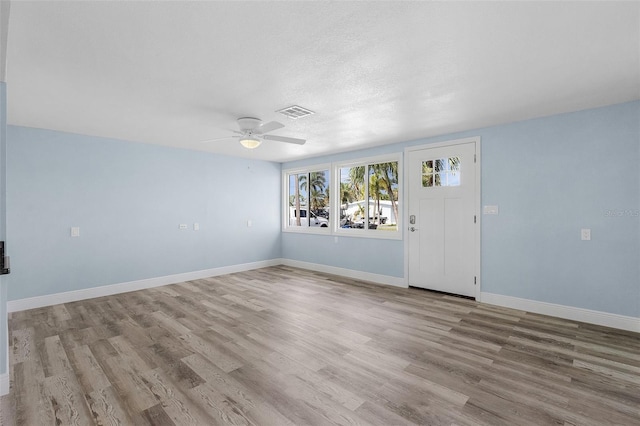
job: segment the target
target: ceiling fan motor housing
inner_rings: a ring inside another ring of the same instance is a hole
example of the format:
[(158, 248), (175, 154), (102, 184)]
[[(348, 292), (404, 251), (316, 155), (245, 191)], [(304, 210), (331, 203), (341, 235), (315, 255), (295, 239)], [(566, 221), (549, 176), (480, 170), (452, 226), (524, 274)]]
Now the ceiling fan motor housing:
[(261, 123), (262, 122), (260, 119), (249, 117), (244, 117), (237, 120), (239, 127), (242, 131), (252, 131), (256, 129)]

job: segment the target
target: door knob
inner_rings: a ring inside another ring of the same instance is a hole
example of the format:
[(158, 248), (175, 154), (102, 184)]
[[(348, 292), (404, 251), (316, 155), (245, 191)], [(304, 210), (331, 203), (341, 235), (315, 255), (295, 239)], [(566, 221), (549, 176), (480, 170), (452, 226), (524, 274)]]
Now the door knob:
[(410, 227), (409, 230), (412, 232), (414, 232), (418, 230), (418, 229), (414, 227)]

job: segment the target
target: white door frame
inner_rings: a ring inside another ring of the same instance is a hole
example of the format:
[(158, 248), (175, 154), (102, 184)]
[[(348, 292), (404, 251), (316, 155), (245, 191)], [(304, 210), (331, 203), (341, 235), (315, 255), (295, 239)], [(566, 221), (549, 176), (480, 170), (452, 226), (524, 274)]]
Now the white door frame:
[[(432, 148), (446, 147), (468, 143), (475, 143), (476, 164), (475, 167), (475, 189), (474, 212), (476, 219), (474, 257), (474, 273), (476, 280), (475, 297), (476, 301), (480, 301), (481, 291), (481, 154), (481, 137), (472, 137), (408, 147), (404, 149), (404, 156), (405, 164), (408, 160), (408, 155), (412, 152)], [(409, 212), (409, 178), (409, 167), (404, 167), (403, 177), (407, 208), (404, 209), (403, 219), (404, 255), (404, 268), (405, 286), (409, 286), (409, 240), (408, 236)]]

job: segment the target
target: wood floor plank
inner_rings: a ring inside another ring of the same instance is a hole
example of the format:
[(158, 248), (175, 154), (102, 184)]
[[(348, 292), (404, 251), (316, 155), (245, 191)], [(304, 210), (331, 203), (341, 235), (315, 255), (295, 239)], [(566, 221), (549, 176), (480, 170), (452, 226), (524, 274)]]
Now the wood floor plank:
[(401, 426), (414, 425), (417, 424), (401, 416), (381, 405), (381, 404), (365, 401), (355, 412), (365, 421), (369, 424), (379, 426), (386, 426), (390, 425)]
[(449, 425), (454, 424), (453, 414), (462, 407), (451, 405), (437, 399), (432, 399), (429, 395), (425, 395), (408, 388), (403, 387), (396, 383), (387, 383), (377, 391), (378, 395), (377, 402), (388, 410), (405, 419), (415, 424), (440, 425)]
[(100, 390), (112, 386), (102, 369), (102, 368), (87, 345), (83, 345), (72, 350), (71, 362), (74, 370), (82, 387), (87, 393)]
[(214, 424), (236, 424), (240, 425), (247, 424), (290, 424), (289, 420), (273, 409), (268, 406), (256, 395), (223, 371), (218, 368), (200, 354), (195, 354), (184, 359), (184, 362), (205, 379), (205, 383), (189, 390), (189, 394), (193, 396), (194, 400), (209, 412), (210, 416), (214, 418)]
[(179, 426), (181, 425), (176, 425), (168, 414), (164, 410), (161, 404), (157, 404), (141, 412), (143, 418), (147, 421), (149, 425), (172, 426)]
[(281, 353), (275, 352), (264, 358), (265, 361), (284, 373), (290, 375), (294, 375), (301, 380), (308, 383), (314, 387), (317, 391), (322, 393), (341, 404), (352, 411), (356, 410), (365, 400), (347, 389), (323, 376), (307, 366), (304, 360), (299, 362)]
[(179, 339), (183, 341), (190, 349), (201, 354), (207, 358), (212, 360), (212, 362), (222, 370), (227, 373), (241, 367), (243, 364), (233, 353), (222, 346), (217, 345), (198, 335), (188, 333), (179, 336)]
[(223, 425), (246, 426), (255, 424), (245, 411), (247, 409), (234, 400), (229, 398), (207, 383), (204, 383), (188, 391), (195, 404), (201, 405), (209, 414), (212, 418), (209, 424), (216, 425)]
[(373, 285), (360, 280), (283, 266), (259, 269), (9, 314), (11, 394), (0, 399), (2, 425), (122, 424), (127, 425), (442, 425), (640, 425), (640, 334), (488, 305), (442, 293)]
[(142, 372), (138, 372), (133, 369), (119, 355), (106, 359), (102, 367), (110, 381), (125, 404), (124, 409), (126, 409), (128, 414), (133, 417), (137, 414), (152, 407), (157, 404), (157, 400), (141, 376)]
[(43, 367), (46, 377), (58, 374), (62, 374), (66, 371), (72, 369), (66, 352), (58, 335), (54, 336), (51, 336), (44, 339), (44, 355), (41, 359), (43, 363)]
[(286, 375), (273, 375), (275, 369), (267, 367), (265, 363), (256, 363), (255, 366), (244, 366), (231, 372), (230, 375), (247, 387), (258, 390), (259, 396), (281, 413), (287, 417), (295, 424), (358, 424), (357, 416), (345, 408), (327, 398), (316, 394), (310, 395), (308, 388), (293, 376), (286, 380)]
[(57, 424), (66, 425), (84, 425), (91, 424), (93, 418), (76, 377), (70, 370), (63, 373), (48, 377), (44, 380), (45, 391), (52, 405)]
[(13, 362), (16, 364), (27, 360), (31, 360), (35, 349), (34, 338), (35, 332), (33, 328), (29, 327), (30, 328), (19, 329), (11, 331), (11, 343)]
[(33, 425), (52, 425), (56, 424), (55, 417), (55, 411), (46, 392), (44, 372), (40, 363), (39, 359), (33, 359), (14, 364), (14, 380), (11, 391), (16, 399), (16, 424)]
[(149, 389), (153, 393), (157, 400), (161, 401), (163, 409), (174, 423), (181, 425), (191, 425), (195, 426), (212, 424), (213, 418), (192, 401), (190, 397), (184, 394), (177, 385), (172, 382), (170, 378), (159, 369), (145, 371), (141, 376)]
[(120, 399), (115, 391), (110, 386), (100, 388), (87, 394), (87, 401), (94, 419), (97, 424), (102, 425), (123, 425), (140, 423), (135, 419), (128, 415), (122, 407)]

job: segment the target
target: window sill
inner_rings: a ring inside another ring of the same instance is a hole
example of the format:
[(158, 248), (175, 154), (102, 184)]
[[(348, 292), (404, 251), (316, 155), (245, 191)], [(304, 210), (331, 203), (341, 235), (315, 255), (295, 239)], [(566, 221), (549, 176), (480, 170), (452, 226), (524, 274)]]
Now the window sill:
[(300, 227), (302, 228), (294, 227), (283, 227), (282, 232), (293, 233), (305, 234), (326, 235), (332, 235), (330, 228), (326, 227), (325, 228), (319, 227)]
[(351, 237), (368, 238), (378, 239), (397, 240), (403, 240), (402, 231), (379, 231), (369, 230), (353, 229), (351, 230), (342, 228), (338, 230), (333, 232), (332, 235), (337, 236)]
[(341, 229), (337, 231), (333, 231), (329, 228), (304, 228), (300, 229), (287, 227), (282, 229), (283, 234), (284, 233), (318, 235), (332, 236), (337, 237), (360, 238), (395, 240), (402, 240), (403, 238), (401, 231), (368, 231), (355, 229), (351, 230), (345, 229)]

